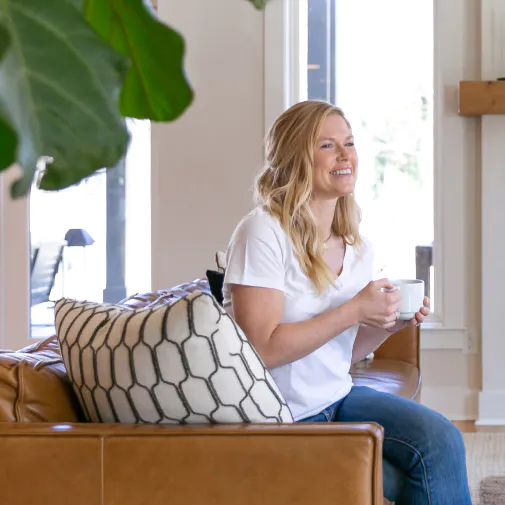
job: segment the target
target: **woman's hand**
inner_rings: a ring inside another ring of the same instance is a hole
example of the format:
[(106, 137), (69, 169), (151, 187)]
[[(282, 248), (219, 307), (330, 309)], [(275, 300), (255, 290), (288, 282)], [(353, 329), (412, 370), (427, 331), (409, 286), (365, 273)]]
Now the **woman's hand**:
[(415, 314), (415, 317), (410, 320), (405, 322), (406, 324), (415, 325), (413, 326), (420, 324), (424, 321), (425, 317), (429, 315), (430, 311), (430, 300), (428, 297), (424, 297), (423, 302), (423, 307), (421, 307), (419, 311)]
[(430, 300), (428, 297), (424, 297), (423, 303), (423, 307), (421, 307), (419, 311), (415, 314), (415, 317), (409, 320), (398, 320), (397, 323), (392, 326), (388, 331), (394, 332), (399, 331), (407, 326), (415, 326), (420, 324), (424, 321), (425, 317), (429, 315), (430, 311)]
[(372, 281), (355, 296), (353, 300), (358, 305), (358, 309), (360, 316), (360, 322), (370, 326), (386, 329), (392, 328), (397, 323), (398, 312), (401, 302), (401, 294), (399, 290), (394, 290), (394, 286), (390, 283), (388, 279), (379, 279), (381, 280)]

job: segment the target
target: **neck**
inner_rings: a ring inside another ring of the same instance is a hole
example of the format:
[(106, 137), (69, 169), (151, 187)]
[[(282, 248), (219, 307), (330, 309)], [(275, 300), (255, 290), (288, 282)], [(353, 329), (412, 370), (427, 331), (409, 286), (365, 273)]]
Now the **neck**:
[(324, 200), (322, 201), (314, 200), (310, 202), (310, 207), (316, 219), (318, 227), (321, 233), (326, 241), (331, 235), (334, 216), (336, 204), (337, 200)]

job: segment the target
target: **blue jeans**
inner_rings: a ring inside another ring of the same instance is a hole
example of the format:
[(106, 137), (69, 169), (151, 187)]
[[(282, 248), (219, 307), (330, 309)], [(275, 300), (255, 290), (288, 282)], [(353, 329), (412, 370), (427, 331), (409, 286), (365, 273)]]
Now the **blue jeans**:
[(385, 497), (399, 505), (471, 505), (467, 476), (465, 450), (461, 433), (453, 424), (440, 414), (411, 400), (365, 387), (354, 387), (347, 396), (318, 414), (302, 420), (301, 422), (376, 422), (384, 428), (383, 465)]

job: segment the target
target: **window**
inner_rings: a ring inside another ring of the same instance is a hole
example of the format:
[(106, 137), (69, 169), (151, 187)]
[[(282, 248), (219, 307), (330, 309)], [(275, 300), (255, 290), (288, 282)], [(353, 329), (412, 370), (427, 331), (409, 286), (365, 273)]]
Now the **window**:
[(391, 278), (420, 277), (425, 281), (427, 294), (434, 298), (431, 263), (434, 228), (433, 219), (433, 6), (430, 1), (385, 0), (380, 2), (368, 0), (307, 0), (308, 43), (307, 58), (307, 96), (311, 99), (324, 99), (342, 107), (352, 125), (360, 160), (360, 168), (356, 196), (363, 212), (362, 231), (374, 244), (377, 261), (376, 274)]
[(30, 198), (30, 276), (31, 336), (35, 338), (44, 338), (54, 334), (54, 302), (61, 297), (66, 297), (99, 302), (117, 302), (133, 292), (150, 290), (150, 124), (146, 121), (133, 120), (128, 123), (132, 139), (126, 159), (108, 171), (102, 170), (76, 185), (57, 192), (42, 191), (37, 186), (37, 179), (42, 175), (45, 165), (41, 162)]
[[(358, 116), (364, 113), (352, 103), (353, 95), (377, 106), (370, 98), (381, 99), (378, 89), (386, 90), (385, 98), (393, 105), (391, 89), (400, 85), (393, 78), (400, 78), (412, 88), (417, 83), (416, 96), (426, 96), (426, 119), (421, 133), (422, 155), (416, 155), (421, 169), (416, 198), (424, 198), (423, 231), (415, 233), (415, 238), (404, 244), (405, 234), (396, 221), (388, 227), (380, 223), (386, 239), (402, 244), (406, 251), (405, 274), (416, 271), (416, 262), (423, 272), (415, 274), (431, 280), (430, 292), (436, 311), (423, 326), (421, 345), (423, 349), (440, 349), (467, 350), (476, 348), (471, 343), (477, 329), (478, 311), (473, 293), (479, 281), (478, 265), (469, 262), (477, 253), (479, 237), (476, 213), (479, 204), (475, 186), (478, 182), (475, 167), (479, 154), (476, 122), (458, 115), (458, 83), (462, 80), (476, 80), (480, 75), (478, 32), (469, 29), (479, 12), (479, 2), (471, 2), (471, 6), (449, 0), (430, 2), (415, 0), (406, 2), (412, 11), (407, 12), (401, 2), (362, 0), (270, 0), (267, 4), (265, 18), (265, 133), (275, 118), (291, 105), (314, 94), (341, 104), (356, 129), (360, 130), (361, 176), (366, 168), (364, 156), (368, 156), (369, 178), (376, 175), (375, 146)], [(365, 201), (365, 192), (372, 193), (375, 182), (360, 177), (358, 198), (369, 222), (372, 217), (366, 208), (376, 205), (373, 198)], [(360, 68), (340, 60), (339, 55), (347, 48), (367, 58)], [(385, 58), (374, 46), (391, 42), (388, 58), (382, 67), (368, 56), (369, 52)], [(377, 270), (384, 266), (388, 276), (395, 267), (394, 256), (389, 257), (378, 257)], [(396, 179), (415, 187), (414, 182), (394, 166)], [(408, 131), (401, 132), (402, 150), (413, 143)], [(369, 130), (377, 126), (377, 112), (373, 117), (367, 114)], [(319, 60), (309, 59), (309, 50), (318, 48)], [(424, 40), (422, 54), (414, 37), (415, 32)], [(406, 61), (401, 58), (401, 50), (412, 45)], [(394, 180), (392, 175), (378, 189), (384, 190)], [(360, 75), (361, 81), (356, 84), (359, 94), (350, 86)], [(374, 26), (365, 30), (367, 19), (374, 19)], [(363, 222), (364, 233), (373, 226)], [(376, 9), (387, 10), (392, 20)], [(419, 102), (412, 102), (417, 115)], [(426, 68), (426, 75), (420, 75), (420, 68)], [(347, 68), (353, 75), (342, 74)], [(430, 82), (433, 88), (430, 102)], [(434, 142), (430, 147), (429, 134)]]

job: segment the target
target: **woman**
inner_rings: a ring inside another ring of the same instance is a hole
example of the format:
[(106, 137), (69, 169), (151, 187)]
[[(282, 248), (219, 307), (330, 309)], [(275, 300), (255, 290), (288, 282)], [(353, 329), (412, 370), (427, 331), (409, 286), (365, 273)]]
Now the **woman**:
[(341, 110), (325, 102), (307, 101), (293, 106), (274, 122), (267, 137), (267, 163), (256, 184), (258, 206), (239, 223), (231, 239), (227, 253), (227, 268), (223, 293), (225, 306), (251, 341), (271, 372), (297, 421), (314, 422), (377, 422), (385, 428), (383, 452), (385, 496), (399, 505), (470, 505), (463, 440), (459, 431), (443, 416), (413, 401), (364, 387), (354, 387), (349, 373), (351, 365), (371, 353), (392, 333), (409, 324), (420, 324), (429, 312), (428, 297), (411, 322), (398, 321), (399, 296), (387, 279), (372, 281), (373, 251), (371, 245), (359, 232), (360, 211), (353, 196), (359, 167), (351, 127)]

